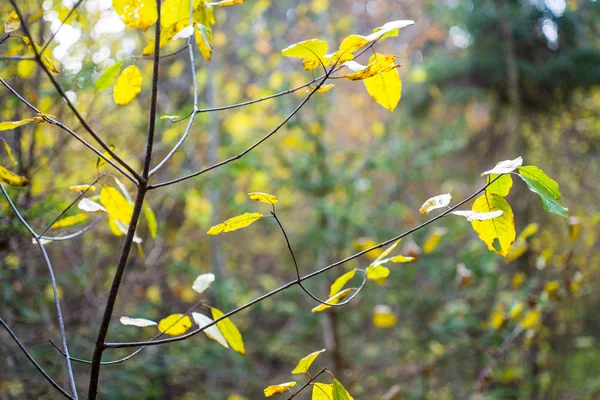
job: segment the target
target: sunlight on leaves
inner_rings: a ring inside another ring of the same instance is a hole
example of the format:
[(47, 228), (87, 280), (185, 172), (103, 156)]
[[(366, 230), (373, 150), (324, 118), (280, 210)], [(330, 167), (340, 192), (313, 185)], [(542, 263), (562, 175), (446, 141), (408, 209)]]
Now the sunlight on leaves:
[[(401, 98), (402, 86), (398, 70), (395, 67), (394, 69), (383, 71), (373, 76), (363, 80), (368, 93), (375, 99), (377, 103), (390, 111), (394, 111)], [(369, 66), (382, 56), (381, 54), (374, 54), (369, 60)]]
[(189, 317), (182, 314), (172, 314), (158, 322), (158, 330), (162, 333), (172, 336), (180, 335), (184, 333), (189, 330), (192, 325), (192, 323)]
[(59, 220), (52, 224), (51, 228), (54, 229), (63, 228), (71, 226), (82, 222), (88, 219), (88, 215), (84, 213), (80, 213), (75, 215), (66, 217)]
[(294, 374), (302, 374), (306, 373), (311, 365), (320, 354), (326, 351), (326, 349), (323, 349), (318, 351), (311, 353), (304, 357), (299, 361), (297, 365), (291, 373)]
[(217, 235), (223, 232), (229, 232), (237, 230), (246, 227), (259, 219), (263, 217), (263, 215), (259, 213), (244, 213), (244, 214), (237, 216), (222, 222), (221, 223), (210, 228), (207, 234), (212, 235)]
[(155, 23), (158, 17), (155, 0), (112, 0), (113, 7), (123, 23), (130, 27), (140, 29), (145, 31), (152, 25)]
[(501, 215), (495, 218), (481, 221), (473, 220), (472, 223), (473, 228), (481, 239), (487, 245), (488, 249), (506, 257), (516, 236), (516, 232), (514, 222), (514, 216), (510, 206), (503, 197), (493, 194), (485, 194), (476, 199), (471, 210), (478, 212), (487, 213), (503, 211)]
[(123, 105), (129, 104), (141, 92), (142, 78), (141, 73), (138, 67), (134, 65), (131, 65), (123, 70), (117, 79), (113, 93), (113, 98), (116, 104)]

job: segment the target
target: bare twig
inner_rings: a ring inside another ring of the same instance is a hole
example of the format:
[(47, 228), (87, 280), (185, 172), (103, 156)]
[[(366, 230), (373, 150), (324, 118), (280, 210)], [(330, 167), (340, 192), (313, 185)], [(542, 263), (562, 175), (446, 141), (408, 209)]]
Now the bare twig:
[(308, 381), (287, 399), (287, 400), (291, 400), (299, 394), (307, 387), (315, 381), (319, 376), (327, 371), (327, 370), (328, 369), (324, 368), (323, 369), (319, 371), (316, 375), (312, 376), (309, 381)]

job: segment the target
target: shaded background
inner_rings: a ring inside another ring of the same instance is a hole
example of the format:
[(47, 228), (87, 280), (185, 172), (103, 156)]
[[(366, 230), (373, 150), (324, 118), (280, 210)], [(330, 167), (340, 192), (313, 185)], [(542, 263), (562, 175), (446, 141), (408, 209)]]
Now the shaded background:
[[(128, 363), (102, 368), (101, 398), (226, 399), (230, 394), (259, 399), (266, 385), (292, 380), (290, 373), (300, 357), (326, 346), (314, 368), (329, 367), (356, 398), (407, 399), (596, 399), (600, 397), (600, 298), (598, 294), (599, 239), (600, 53), (598, 49), (600, 9), (596, 1), (531, 0), (463, 1), (248, 0), (243, 4), (216, 11), (214, 61), (195, 60), (202, 107), (231, 104), (284, 90), (312, 79), (297, 60), (283, 58), (279, 51), (294, 42), (316, 37), (327, 40), (331, 50), (349, 33), (364, 34), (392, 19), (414, 19), (417, 25), (377, 45), (379, 49), (400, 55), (403, 96), (395, 112), (389, 113), (370, 99), (361, 82), (338, 82), (332, 91), (318, 95), (274, 137), (242, 159), (215, 172), (148, 195), (159, 221), (159, 238), (144, 240), (145, 261), (132, 254), (117, 304), (109, 341), (148, 339), (155, 331), (122, 326), (117, 321), (120, 314), (156, 319), (185, 310), (199, 298), (190, 287), (198, 273), (215, 272), (217, 280), (209, 292), (210, 302), (226, 312), (294, 278), (295, 272), (279, 230), (272, 219), (217, 238), (204, 234), (212, 224), (246, 211), (268, 212), (245, 196), (255, 190), (279, 196), (278, 214), (287, 228), (304, 274), (350, 255), (370, 241), (380, 242), (425, 221), (417, 210), (426, 198), (450, 191), (457, 202), (485, 184), (479, 174), (501, 160), (523, 156), (526, 165), (536, 165), (558, 181), (571, 217), (567, 220), (543, 212), (538, 198), (517, 179), (508, 199), (514, 209), (518, 234), (529, 223), (538, 223), (537, 232), (520, 245), (510, 262), (489, 251), (463, 219), (449, 218), (408, 238), (400, 245), (402, 253), (418, 256), (416, 263), (393, 266), (391, 275), (382, 285), (371, 282), (355, 302), (343, 308), (312, 315), (313, 301), (295, 287), (233, 317), (244, 337), (248, 354), (244, 358), (201, 336), (165, 346), (149, 348)], [(95, 129), (139, 170), (143, 153), (150, 91), (151, 60), (133, 60), (154, 33), (124, 29), (107, 0), (86, 0), (50, 48), (63, 66), (59, 81)], [(36, 247), (3, 200), (0, 204), (0, 313), (50, 373), (64, 381), (64, 361), (47, 340), (60, 341), (47, 272)], [(45, 227), (76, 195), (67, 186), (94, 181), (96, 157), (54, 126), (36, 125), (1, 133), (17, 153), (20, 172), (32, 180), (29, 187), (9, 190), (33, 227)], [(90, 358), (121, 243), (103, 222), (78, 239), (48, 245), (58, 277), (71, 352), (76, 357)], [(213, 114), (199, 114), (189, 139), (158, 177), (161, 182), (241, 152), (282, 120), (304, 96), (302, 92), (255, 105)], [(0, 60), (0, 75), (32, 102), (78, 131), (82, 131), (41, 71), (31, 61)], [(3, 330), (0, 334), (0, 398), (56, 398)], [(185, 52), (161, 61), (158, 113), (184, 115), (192, 109), (189, 65)], [(127, 107), (115, 106), (110, 91), (94, 94), (94, 82), (107, 65), (122, 59), (141, 68), (144, 81), (142, 94)], [(35, 38), (48, 38), (74, 1), (19, 1), (28, 16), (44, 11), (32, 26)], [(521, 318), (510, 312), (516, 304), (543, 309), (541, 323), (518, 337), (501, 357), (497, 351)], [(0, 121), (19, 120), (30, 112), (3, 88), (0, 92)], [(185, 127), (159, 121), (156, 154), (165, 156)], [(344, 271), (369, 264), (367, 256), (306, 283), (324, 298), (332, 281)], [(389, 305), (398, 321), (386, 330), (372, 324), (374, 306)], [(490, 359), (499, 361), (479, 395), (472, 388)], [(20, 42), (11, 39), (0, 46), (0, 55), (29, 55)], [(88, 366), (74, 364), (79, 388), (87, 388)], [(464, 286), (456, 279), (459, 262), (471, 271), (473, 280)], [(128, 350), (107, 351), (106, 360), (128, 355)], [(176, 51), (185, 41), (170, 44), (162, 53)], [(5, 20), (11, 7), (3, 0), (0, 13)], [(438, 246), (425, 245), (432, 236), (440, 238)]]

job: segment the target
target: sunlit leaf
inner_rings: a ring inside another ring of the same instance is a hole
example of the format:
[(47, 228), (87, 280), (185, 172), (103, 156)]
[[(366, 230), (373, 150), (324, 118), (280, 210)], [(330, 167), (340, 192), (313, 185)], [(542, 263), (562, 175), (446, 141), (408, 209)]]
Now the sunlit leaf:
[[(185, 27), (185, 21), (181, 21), (181, 24), (173, 24), (168, 26), (161, 29), (160, 36), (159, 48), (161, 49), (167, 45), (175, 36), (179, 30)], [(146, 56), (153, 55), (155, 50), (155, 40), (153, 37), (147, 44), (142, 51), (142, 55)], [(188, 5), (188, 16), (189, 14), (189, 3)]]
[[(216, 341), (224, 347), (229, 348), (229, 346), (226, 340), (216, 324), (205, 329), (204, 332), (207, 337)], [(200, 313), (194, 312), (193, 311), (192, 316), (196, 324), (201, 328), (213, 323), (213, 320), (206, 316)]]
[[(353, 241), (353, 245), (357, 250), (362, 251), (366, 250), (373, 247), (377, 245), (377, 242), (369, 238), (361, 238)], [(365, 254), (368, 258), (373, 259), (377, 259), (383, 252), (382, 248), (377, 248)]]
[[(336, 294), (332, 297), (329, 298), (324, 302), (332, 304), (337, 304), (345, 298), (352, 289), (351, 288), (347, 288)], [(325, 304), (319, 304), (319, 305), (315, 307), (310, 311), (314, 313), (319, 312), (320, 312), (332, 307), (332, 306)]]
[(513, 184), (512, 178), (510, 174), (502, 174), (497, 180), (498, 174), (491, 174), (487, 176), (486, 184), (494, 181), (486, 188), (486, 192), (492, 194), (496, 194), (505, 197), (508, 195)]
[(203, 24), (199, 23), (196, 23), (195, 36), (195, 40), (198, 48), (205, 60), (210, 61), (212, 56), (213, 46), (213, 39), (212, 30)]
[[(394, 111), (401, 97), (402, 87), (402, 83), (397, 69), (392, 69), (392, 70), (381, 72), (369, 78), (363, 80), (368, 93), (382, 106), (390, 111)], [(372, 64), (377, 59), (384, 56), (380, 54), (374, 54), (369, 60), (369, 64)]]
[(528, 312), (524, 317), (521, 323), (524, 329), (529, 329), (537, 327), (539, 325), (541, 318), (541, 309), (540, 311), (539, 307)]
[(56, 67), (53, 62), (47, 54), (47, 50), (42, 51), (41, 47), (33, 43), (26, 37), (20, 37), (25, 43), (33, 55), (39, 54), (40, 59), (43, 65), (49, 70), (54, 73), (59, 73), (59, 71)]
[(82, 222), (88, 219), (88, 215), (84, 213), (80, 213), (75, 215), (66, 217), (59, 220), (52, 224), (51, 228), (54, 229), (62, 228), (71, 226)]
[(1, 139), (3, 140), (5, 151), (7, 155), (11, 161), (14, 165), (18, 165), (18, 163), (14, 156), (11, 148), (6, 140), (2, 138), (0, 138)]
[(333, 389), (333, 384), (318, 383), (314, 383), (313, 387), (311, 400), (333, 400), (333, 395), (332, 391)]
[(244, 2), (244, 0), (222, 0), (220, 1), (209, 3), (211, 6), (225, 7), (232, 6), (238, 4), (240, 4)]
[(124, 61), (120, 61), (106, 68), (95, 83), (95, 87), (96, 93), (107, 89), (112, 86), (120, 72)]
[(503, 210), (499, 210), (491, 212), (480, 212), (470, 210), (472, 211), (454, 211), (450, 213), (461, 216), (466, 217), (467, 221), (471, 222), (475, 220), (480, 221), (488, 220), (499, 217), (503, 214)]
[[(395, 69), (399, 67), (399, 65), (395, 64), (396, 56), (394, 55), (386, 55), (378, 58), (368, 65), (363, 67), (351, 74), (344, 75), (343, 78), (349, 80), (363, 80), (372, 77), (377, 74), (390, 71)], [(352, 60), (345, 64), (355, 63)]]
[(513, 160), (507, 160), (498, 162), (494, 168), (484, 172), (481, 174), (482, 176), (486, 175), (495, 174), (506, 174), (512, 172), (523, 164), (523, 160), (521, 156)]
[(156, 238), (157, 232), (157, 222), (156, 217), (154, 212), (149, 206), (145, 201), (143, 206), (144, 216), (147, 222), (148, 228), (149, 231), (152, 238)]
[(420, 214), (427, 215), (431, 211), (435, 209), (446, 207), (451, 202), (452, 197), (449, 193), (447, 194), (440, 195), (432, 197), (425, 201), (419, 210)]
[(472, 221), (472, 225), (477, 234), (487, 246), (489, 250), (493, 251), (503, 256), (507, 256), (516, 236), (514, 221), (514, 216), (510, 206), (503, 197), (495, 194), (484, 194), (475, 201), (472, 208), (473, 211), (486, 213), (498, 211), (503, 211), (503, 214), (498, 217), (492, 219), (481, 221), (476, 220)]
[(269, 386), (268, 387), (264, 389), (264, 393), (265, 397), (270, 397), (274, 395), (283, 393), (287, 391), (296, 385), (296, 384), (295, 380), (291, 382), (281, 383), (281, 384)]
[(152, 25), (155, 23), (158, 17), (155, 0), (112, 0), (113, 7), (123, 23), (130, 27), (140, 29), (145, 31)]
[(289, 57), (294, 57), (303, 59), (304, 70), (313, 70), (322, 65), (326, 66), (330, 65), (330, 60), (324, 57), (327, 51), (327, 44), (325, 41), (318, 39), (312, 39), (293, 44), (282, 50), (282, 55)]
[(207, 290), (214, 281), (215, 279), (215, 275), (211, 273), (205, 273), (207, 274), (202, 274), (197, 277), (193, 283), (192, 288), (192, 289), (200, 294)]
[(423, 245), (423, 252), (426, 254), (433, 252), (437, 247), (447, 232), (447, 228), (435, 227), (431, 231), (427, 237)]
[(194, 34), (194, 26), (192, 25), (188, 25), (182, 29), (173, 36), (172, 40), (184, 39), (189, 37)]
[(381, 265), (374, 266), (372, 265), (367, 268), (367, 278), (373, 280), (377, 280), (386, 278), (390, 274), (390, 270), (386, 267), (385, 267)]
[(355, 276), (356, 270), (357, 269), (353, 269), (353, 270), (347, 272), (336, 279), (330, 287), (329, 297), (331, 297), (338, 293), (346, 284), (349, 281)]
[[(98, 169), (106, 163), (105, 159), (101, 157), (98, 157), (96, 163), (96, 168)], [(112, 157), (108, 151), (104, 151), (102, 154), (105, 158), (110, 159), (112, 159)], [(115, 146), (111, 144), (111, 145), (108, 146), (111, 151), (114, 151), (115, 147)]]
[(270, 194), (259, 192), (251, 192), (253, 193), (248, 193), (249, 198), (253, 200), (265, 203), (274, 205), (278, 203), (279, 199), (275, 196)]
[(141, 91), (142, 80), (141, 73), (137, 66), (131, 65), (123, 70), (117, 79), (113, 93), (113, 98), (116, 104), (123, 105), (129, 104)]
[(158, 324), (154, 321), (150, 320), (141, 318), (131, 318), (126, 316), (122, 316), (119, 321), (120, 321), (120, 323), (124, 325), (128, 325), (140, 327), (145, 327), (157, 325)]
[(223, 232), (229, 232), (246, 227), (259, 219), (263, 217), (263, 215), (259, 213), (244, 213), (244, 214), (237, 216), (222, 222), (221, 223), (210, 228), (207, 234), (212, 235), (217, 235)]
[(129, 224), (133, 211), (133, 207), (123, 196), (119, 191), (111, 187), (105, 186), (100, 193), (100, 201), (111, 218), (122, 223)]
[(83, 185), (77, 185), (69, 186), (69, 190), (77, 192), (96, 191), (96, 187), (92, 185), (85, 184)]
[(568, 218), (568, 209), (562, 206), (560, 202), (561, 196), (558, 183), (552, 179), (540, 169), (534, 166), (524, 166), (518, 168), (518, 174), (526, 183), (529, 189), (540, 196), (544, 210), (557, 214), (565, 218)]
[(6, 183), (12, 186), (26, 186), (30, 181), (25, 177), (17, 175), (3, 167), (4, 166), (0, 166), (0, 182)]
[(20, 26), (21, 25), (20, 20), (16, 11), (13, 10), (9, 15), (7, 20), (6, 20), (4, 25), (5, 29), (5, 33), (8, 33), (16, 31)]
[(106, 212), (106, 210), (103, 206), (88, 198), (83, 198), (78, 204), (78, 208), (82, 210), (83, 211), (91, 213), (99, 213)]
[(353, 398), (347, 391), (340, 382), (336, 379), (334, 379), (333, 384), (333, 388), (332, 392), (333, 396), (333, 400), (353, 400)]
[(393, 327), (397, 322), (397, 317), (392, 311), (391, 307), (387, 305), (377, 305), (374, 310), (372, 321), (375, 326), (384, 329)]
[(326, 349), (322, 349), (322, 350), (311, 353), (304, 357), (299, 361), (297, 365), (291, 373), (294, 374), (302, 374), (306, 373), (311, 365), (320, 354), (326, 351)]
[[(217, 327), (233, 350), (237, 352), (243, 356), (245, 355), (245, 348), (242, 336), (240, 332), (234, 323), (228, 318), (226, 318), (217, 322)], [(224, 313), (217, 309), (211, 306), (212, 317), (216, 320), (224, 316)]]
[(23, 125), (33, 122), (34, 122), (34, 118), (30, 118), (18, 121), (14, 121), (0, 122), (0, 131), (11, 130)]
[(163, 333), (173, 336), (181, 335), (182, 334), (189, 330), (192, 325), (192, 323), (189, 317), (182, 314), (173, 314), (159, 321), (158, 326), (158, 330)]

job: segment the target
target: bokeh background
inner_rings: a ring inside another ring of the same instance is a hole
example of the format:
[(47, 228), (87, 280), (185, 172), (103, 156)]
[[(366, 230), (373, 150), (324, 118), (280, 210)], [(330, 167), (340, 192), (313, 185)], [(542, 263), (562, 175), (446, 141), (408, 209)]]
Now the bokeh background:
[[(599, 197), (600, 161), (600, 5), (591, 0), (309, 0), (246, 0), (243, 4), (215, 11), (213, 62), (195, 57), (201, 107), (221, 106), (273, 94), (313, 79), (297, 60), (284, 58), (279, 51), (295, 42), (316, 37), (326, 40), (332, 50), (350, 33), (366, 34), (389, 20), (412, 19), (417, 24), (378, 44), (378, 50), (400, 55), (403, 94), (398, 108), (392, 114), (370, 99), (361, 82), (337, 81), (334, 90), (317, 95), (274, 137), (242, 159), (219, 170), (149, 195), (148, 201), (157, 213), (159, 234), (154, 240), (142, 229), (144, 260), (132, 253), (109, 334), (111, 342), (149, 338), (155, 331), (119, 325), (120, 314), (156, 319), (185, 310), (199, 298), (190, 286), (197, 275), (212, 271), (218, 278), (208, 294), (209, 302), (226, 312), (294, 278), (295, 270), (275, 221), (262, 221), (246, 229), (216, 237), (204, 234), (212, 224), (247, 211), (269, 212), (245, 194), (256, 190), (279, 196), (278, 213), (287, 229), (304, 274), (400, 233), (426, 220), (417, 211), (426, 198), (449, 191), (457, 202), (485, 184), (479, 174), (501, 160), (523, 157), (526, 165), (537, 165), (560, 184), (564, 204), (571, 212), (568, 220), (543, 212), (539, 198), (517, 179), (508, 200), (514, 209), (518, 234), (528, 225), (532, 235), (516, 244), (508, 260), (488, 251), (463, 218), (447, 218), (403, 240), (400, 253), (418, 257), (415, 263), (393, 265), (390, 277), (380, 284), (370, 282), (357, 300), (347, 306), (319, 314), (309, 312), (316, 305), (297, 286), (233, 317), (247, 343), (245, 358), (202, 336), (165, 346), (148, 348), (129, 362), (102, 368), (101, 393), (107, 399), (194, 399), (261, 398), (266, 385), (292, 380), (291, 371), (300, 357), (325, 347), (314, 368), (328, 367), (357, 399), (600, 399)], [(136, 58), (153, 34), (125, 28), (111, 8), (111, 0), (85, 0), (49, 47), (62, 70), (57, 79), (90, 123), (123, 158), (139, 168), (143, 157), (152, 61)], [(3, 199), (0, 203), (0, 314), (59, 383), (65, 381), (64, 361), (47, 340), (60, 341), (46, 267), (31, 239)], [(76, 196), (67, 186), (92, 182), (97, 175), (95, 156), (62, 131), (46, 124), (1, 132), (19, 159), (18, 171), (32, 179), (29, 187), (8, 189), (33, 227), (43, 228)], [(89, 360), (122, 240), (112, 235), (106, 223), (74, 240), (47, 245), (58, 277), (72, 355)], [(239, 153), (279, 123), (306, 95), (303, 91), (247, 107), (198, 116), (185, 146), (158, 175), (163, 181)], [(22, 42), (11, 39), (0, 45), (0, 76), (37, 106), (87, 137), (40, 69), (31, 61), (6, 58), (29, 55)], [(57, 398), (3, 330), (0, 334), (0, 399)], [(192, 109), (191, 69), (185, 51), (161, 61), (158, 114), (184, 115)], [(119, 60), (139, 66), (143, 75), (143, 91), (133, 103), (123, 107), (114, 104), (110, 90), (95, 94), (94, 83), (105, 67)], [(20, 0), (34, 35), (42, 44), (73, 6), (73, 0)], [(309, 288), (324, 298), (332, 281), (348, 269), (367, 266), (374, 253), (306, 282)], [(181, 134), (185, 125), (159, 121), (155, 154), (165, 155)], [(0, 121), (15, 121), (30, 114), (4, 87), (0, 91)], [(501, 346), (528, 311), (540, 309), (540, 319), (501, 351)], [(384, 328), (373, 323), (374, 309), (385, 304), (397, 318)], [(79, 388), (87, 388), (88, 365), (74, 364)], [(474, 387), (488, 363), (496, 362), (491, 376), (484, 379), (481, 391)], [(456, 278), (459, 263), (471, 272), (471, 280)], [(126, 349), (104, 353), (108, 361), (129, 354)], [(177, 51), (186, 41), (180, 40), (163, 49), (163, 54)], [(0, 3), (3, 21), (11, 10), (8, 0)]]

